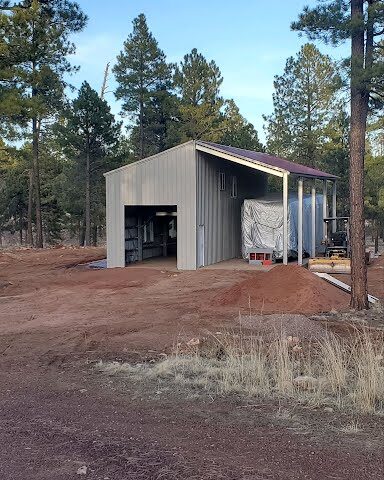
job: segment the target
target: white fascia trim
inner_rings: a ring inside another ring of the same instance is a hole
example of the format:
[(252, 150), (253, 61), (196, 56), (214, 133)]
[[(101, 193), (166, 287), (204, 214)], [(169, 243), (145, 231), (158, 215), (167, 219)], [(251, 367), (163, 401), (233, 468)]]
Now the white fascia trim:
[(241, 156), (227, 153), (217, 149), (204, 146), (196, 143), (196, 149), (203, 152), (218, 156), (222, 158), (233, 162), (239, 164), (246, 166), (250, 168), (270, 174), (279, 177), (283, 177), (285, 174), (289, 174), (289, 172), (285, 170), (274, 167), (270, 167), (260, 162), (250, 161), (245, 158)]

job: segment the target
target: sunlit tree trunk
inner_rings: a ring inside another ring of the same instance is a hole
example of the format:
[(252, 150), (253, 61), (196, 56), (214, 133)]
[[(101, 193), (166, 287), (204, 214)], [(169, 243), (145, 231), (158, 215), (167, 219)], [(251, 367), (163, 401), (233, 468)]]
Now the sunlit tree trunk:
[(350, 238), (351, 242), (351, 274), (352, 278), (351, 307), (358, 310), (368, 308), (367, 289), (367, 272), (365, 256), (365, 231), (364, 208), (364, 166), (365, 144), (366, 124), (368, 109), (368, 91), (361, 85), (364, 72), (364, 60), (368, 61), (370, 39), (367, 31), (367, 47), (365, 50), (365, 36), (363, 5), (365, 0), (351, 0), (351, 19), (355, 27), (352, 31), (351, 40), (351, 113), (350, 140), (350, 186), (351, 220)]
[(36, 248), (43, 248), (43, 234), (42, 225), (41, 202), (40, 184), (39, 161), (39, 133), (40, 128), (39, 123), (35, 116), (32, 120), (32, 130), (33, 138), (32, 145), (33, 167), (34, 184), (35, 202), (35, 210), (36, 232)]
[(90, 202), (90, 151), (89, 138), (87, 138), (86, 166), (85, 179), (85, 235), (84, 242), (85, 246), (91, 246), (91, 225)]
[(28, 202), (27, 223), (27, 228), (26, 243), (29, 245), (33, 246), (33, 241), (32, 222), (33, 200), (33, 171), (31, 168), (29, 171), (29, 183)]

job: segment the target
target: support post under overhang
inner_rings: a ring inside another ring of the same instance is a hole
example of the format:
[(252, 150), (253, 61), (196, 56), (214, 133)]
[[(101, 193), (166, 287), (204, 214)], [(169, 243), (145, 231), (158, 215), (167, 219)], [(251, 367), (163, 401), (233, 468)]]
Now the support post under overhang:
[(302, 265), (303, 261), (303, 179), (299, 177), (298, 182), (298, 265)]
[[(323, 220), (328, 217), (328, 213), (327, 194), (327, 179), (323, 180)], [(326, 222), (323, 222), (323, 239), (325, 240), (327, 236), (327, 226)]]
[(288, 264), (288, 173), (284, 173), (283, 180), (283, 264), (286, 265)]
[[(332, 186), (332, 217), (335, 218), (337, 217), (337, 191), (336, 180), (334, 180)], [(337, 223), (336, 220), (333, 220), (332, 223), (332, 232), (336, 232), (337, 227)]]
[(311, 256), (312, 258), (316, 256), (316, 187), (315, 180), (314, 180), (312, 185), (311, 192)]

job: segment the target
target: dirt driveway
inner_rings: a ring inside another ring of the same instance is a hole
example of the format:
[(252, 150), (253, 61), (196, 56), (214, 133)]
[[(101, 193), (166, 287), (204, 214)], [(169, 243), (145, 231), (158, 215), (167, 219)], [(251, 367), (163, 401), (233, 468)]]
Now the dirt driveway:
[(20, 356), (33, 354), (44, 359), (44, 363), (60, 355), (87, 354), (122, 355), (131, 358), (136, 352), (141, 357), (147, 350), (160, 352), (170, 347), (181, 337), (189, 337), (208, 328), (217, 328), (222, 324), (231, 325), (239, 307), (219, 308), (212, 304), (214, 297), (225, 288), (250, 276), (249, 272), (230, 272), (230, 276), (217, 271), (189, 272), (177, 273), (159, 268), (148, 268), (132, 267), (124, 269), (91, 270), (77, 264), (105, 256), (104, 249), (54, 249), (40, 252), (22, 251), (0, 254), (1, 311), (0, 316), (0, 326), (2, 334), (2, 349), (7, 348), (7, 356), (11, 358), (15, 351)]
[[(277, 267), (270, 272), (260, 272), (221, 270), (201, 270), (197, 272), (178, 272), (154, 268), (132, 267), (123, 269), (93, 270), (77, 265), (106, 255), (103, 249), (66, 249), (35, 251), (28, 250), (0, 253), (0, 325), (3, 343), (0, 348), (6, 348), (8, 357), (16, 351), (18, 356), (50, 356), (80, 354), (127, 355), (131, 357), (136, 351), (141, 355), (147, 350), (160, 352), (169, 348), (180, 339), (225, 327), (233, 328), (235, 319), (239, 314), (260, 313), (318, 313), (323, 310), (348, 308), (348, 295), (299, 268)], [(313, 277), (314, 285), (309, 285), (308, 276)]]
[(302, 411), (260, 400), (248, 408), (236, 401), (189, 396), (179, 392), (159, 392), (156, 385), (137, 385), (109, 383), (108, 379), (96, 375), (84, 366), (63, 365), (60, 367), (20, 368), (1, 372), (1, 412), (0, 449), (1, 478), (5, 480), (67, 480), (81, 478), (76, 472), (83, 466), (87, 466), (87, 475), (83, 477), (94, 480), (169, 480), (226, 479), (230, 480), (303, 479), (382, 479), (384, 474), (383, 436), (374, 420), (365, 420), (363, 431), (356, 434), (342, 432), (342, 427), (350, 425), (352, 417)]
[(131, 384), (113, 380), (96, 373), (89, 363), (98, 358), (124, 358), (134, 360), (154, 357), (182, 338), (232, 326), (242, 306), (232, 304), (221, 307), (216, 302), (223, 291), (249, 279), (250, 272), (207, 271), (178, 273), (162, 270), (138, 268), (103, 271), (91, 271), (76, 264), (104, 257), (103, 249), (58, 249), (37, 252), (21, 251), (0, 253), (0, 361), (1, 365), (0, 390), (0, 478), (6, 480), (62, 480), (82, 478), (77, 472), (80, 467), (87, 467), (83, 478), (95, 480), (160, 479), (378, 479), (384, 478), (383, 421), (379, 418), (359, 419), (363, 426), (361, 433), (344, 433), (342, 429), (357, 420), (352, 416), (304, 410), (260, 400), (250, 406), (237, 399), (224, 399), (171, 390), (159, 392), (156, 384)]

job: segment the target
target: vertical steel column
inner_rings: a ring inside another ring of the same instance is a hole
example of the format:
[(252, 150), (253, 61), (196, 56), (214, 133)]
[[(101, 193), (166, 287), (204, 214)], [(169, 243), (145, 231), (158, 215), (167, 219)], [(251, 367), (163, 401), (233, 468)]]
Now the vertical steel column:
[(288, 264), (288, 173), (284, 173), (283, 180), (283, 264), (286, 265)]
[(303, 179), (299, 177), (298, 184), (298, 265), (302, 265), (303, 261)]
[[(332, 217), (337, 217), (337, 198), (336, 189), (337, 191), (336, 181), (334, 181), (332, 187)], [(337, 223), (335, 219), (332, 223), (332, 232), (335, 232), (337, 227)]]
[(312, 185), (311, 192), (311, 256), (312, 258), (316, 256), (316, 187), (315, 180), (314, 180)]
[[(327, 179), (323, 180), (323, 220), (328, 217), (327, 198)], [(326, 222), (323, 222), (323, 239), (325, 240), (327, 236), (327, 226)]]

